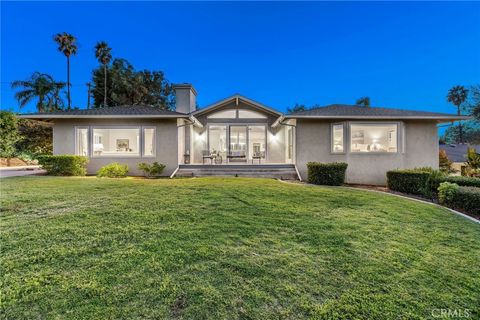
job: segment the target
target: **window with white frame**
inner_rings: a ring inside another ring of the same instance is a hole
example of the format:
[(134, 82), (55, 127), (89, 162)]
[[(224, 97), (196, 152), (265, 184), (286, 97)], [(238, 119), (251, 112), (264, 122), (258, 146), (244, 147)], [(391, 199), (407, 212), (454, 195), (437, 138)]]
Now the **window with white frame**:
[(353, 153), (367, 153), (371, 152), (384, 153), (396, 153), (398, 149), (398, 124), (394, 123), (352, 123), (350, 126), (350, 151)]
[(144, 140), (143, 145), (144, 143), (143, 155), (146, 156), (154, 156), (155, 154), (155, 128), (151, 128), (145, 127), (147, 128), (143, 128), (143, 134)]
[(341, 122), (341, 124), (333, 124), (332, 127), (332, 131), (331, 135), (332, 139), (331, 144), (332, 142), (332, 153), (343, 153), (344, 151), (344, 126)]
[(101, 157), (118, 156), (140, 156), (140, 127), (133, 128), (129, 128), (93, 128), (93, 156)]
[(75, 128), (75, 146), (76, 150), (75, 151), (76, 155), (87, 156), (89, 155), (89, 144), (88, 137), (89, 131), (88, 127), (79, 127)]

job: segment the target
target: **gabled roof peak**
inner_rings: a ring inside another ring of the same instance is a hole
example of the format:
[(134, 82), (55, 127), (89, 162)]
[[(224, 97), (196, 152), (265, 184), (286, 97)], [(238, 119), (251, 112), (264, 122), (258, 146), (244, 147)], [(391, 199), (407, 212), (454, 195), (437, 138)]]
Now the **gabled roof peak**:
[(226, 98), (209, 105), (203, 108), (199, 109), (191, 114), (196, 115), (202, 114), (209, 111), (212, 111), (225, 105), (233, 101), (237, 101), (237, 105), (241, 101), (253, 107), (267, 112), (275, 115), (279, 117), (282, 113), (272, 108), (240, 94), (241, 93), (236, 93)]

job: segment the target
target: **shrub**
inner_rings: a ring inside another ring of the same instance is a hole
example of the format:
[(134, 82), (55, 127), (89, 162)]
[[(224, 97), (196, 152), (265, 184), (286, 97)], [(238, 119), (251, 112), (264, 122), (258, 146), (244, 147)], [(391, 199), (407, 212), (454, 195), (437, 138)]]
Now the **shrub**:
[(46, 170), (47, 174), (51, 175), (66, 176), (82, 176), (86, 175), (86, 166), (88, 162), (88, 158), (83, 156), (69, 155), (45, 155), (43, 156), (38, 156), (37, 158), (40, 165)]
[(0, 156), (9, 159), (13, 157), (16, 150), (15, 145), (21, 138), (21, 137), (18, 131), (18, 120), (14, 113), (6, 111), (0, 111)]
[(439, 170), (432, 170), (427, 181), (427, 184), (425, 188), (424, 196), (431, 198), (432, 198), (437, 194), (437, 190), (439, 185), (439, 181), (445, 181), (443, 180), (447, 178), (447, 173), (443, 171)]
[(449, 160), (445, 150), (441, 149), (439, 152), (439, 165), (440, 171), (447, 173), (453, 172), (452, 171), (452, 167), (451, 167), (453, 162)]
[(145, 177), (156, 177), (160, 176), (163, 172), (165, 167), (167, 167), (163, 164), (159, 164), (158, 162), (154, 162), (151, 164), (143, 163), (139, 163), (138, 165), (138, 169), (143, 171)]
[(440, 185), (438, 190), (439, 194), (440, 203), (451, 208), (460, 210), (470, 214), (480, 215), (480, 188), (472, 187), (462, 187), (452, 183), (445, 182)]
[(104, 166), (97, 171), (97, 177), (119, 178), (125, 178), (128, 172), (128, 168), (127, 164), (123, 165), (117, 162), (114, 162)]
[(457, 184), (448, 182), (442, 182), (438, 188), (438, 190), (439, 202), (442, 204), (446, 204), (451, 203), (459, 187)]
[(311, 183), (321, 185), (340, 185), (344, 183), (345, 179), (345, 174), (347, 167), (347, 163), (328, 163), (308, 162), (307, 164), (308, 174), (308, 182)]
[(20, 159), (29, 164), (35, 164), (39, 162), (35, 159), (38, 157), (33, 154), (28, 152), (17, 152), (16, 155), (17, 158)]
[(442, 182), (447, 182), (454, 183), (460, 186), (480, 187), (480, 178), (471, 177), (459, 176), (447, 176), (443, 175), (445, 176), (432, 177), (430, 180), (430, 190), (434, 193), (435, 193)]
[(480, 154), (476, 153), (475, 149), (473, 148), (469, 148), (467, 150), (467, 154), (466, 169), (465, 171), (466, 175), (473, 177), (480, 177)]
[(389, 189), (400, 192), (418, 195), (424, 195), (429, 194), (428, 186), (429, 178), (431, 174), (430, 172), (420, 171), (422, 169), (406, 169), (404, 170), (392, 170), (387, 172), (387, 185)]
[(53, 124), (45, 122), (27, 119), (19, 119), (18, 130), (23, 139), (17, 142), (15, 146), (17, 150), (17, 152), (21, 153), (26, 152), (32, 154), (38, 155), (45, 154), (52, 154), (53, 138)]

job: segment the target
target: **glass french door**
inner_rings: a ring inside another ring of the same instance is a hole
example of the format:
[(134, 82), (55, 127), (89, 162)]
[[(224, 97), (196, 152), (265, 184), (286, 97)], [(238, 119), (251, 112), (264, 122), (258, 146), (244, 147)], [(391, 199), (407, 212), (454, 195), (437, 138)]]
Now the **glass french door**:
[(214, 125), (210, 124), (208, 128), (208, 149), (211, 154), (220, 154), (225, 161), (229, 155), (231, 161), (244, 162), (254, 159), (266, 159), (266, 127), (264, 124), (252, 125), (239, 125), (235, 124), (229, 125), (222, 124)]
[(227, 148), (227, 126), (223, 125), (209, 125), (209, 150), (210, 154), (218, 154), (224, 158), (225, 160)]
[(265, 159), (266, 149), (266, 127), (263, 125), (250, 125), (248, 135), (248, 157), (251, 161), (253, 158), (258, 159)]
[(246, 159), (247, 153), (247, 126), (245, 125), (239, 126), (241, 125), (231, 125), (230, 128), (230, 154), (240, 157), (245, 157)]

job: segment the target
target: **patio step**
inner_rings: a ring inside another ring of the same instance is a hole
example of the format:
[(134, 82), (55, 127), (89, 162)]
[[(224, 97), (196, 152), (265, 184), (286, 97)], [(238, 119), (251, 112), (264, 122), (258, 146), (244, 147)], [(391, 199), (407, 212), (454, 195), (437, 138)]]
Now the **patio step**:
[(244, 164), (242, 165), (180, 165), (178, 170), (175, 176), (180, 177), (191, 177), (214, 176), (230, 176), (253, 177), (275, 178), (287, 180), (297, 180), (298, 178), (294, 165), (288, 164), (272, 164), (250, 165)]

